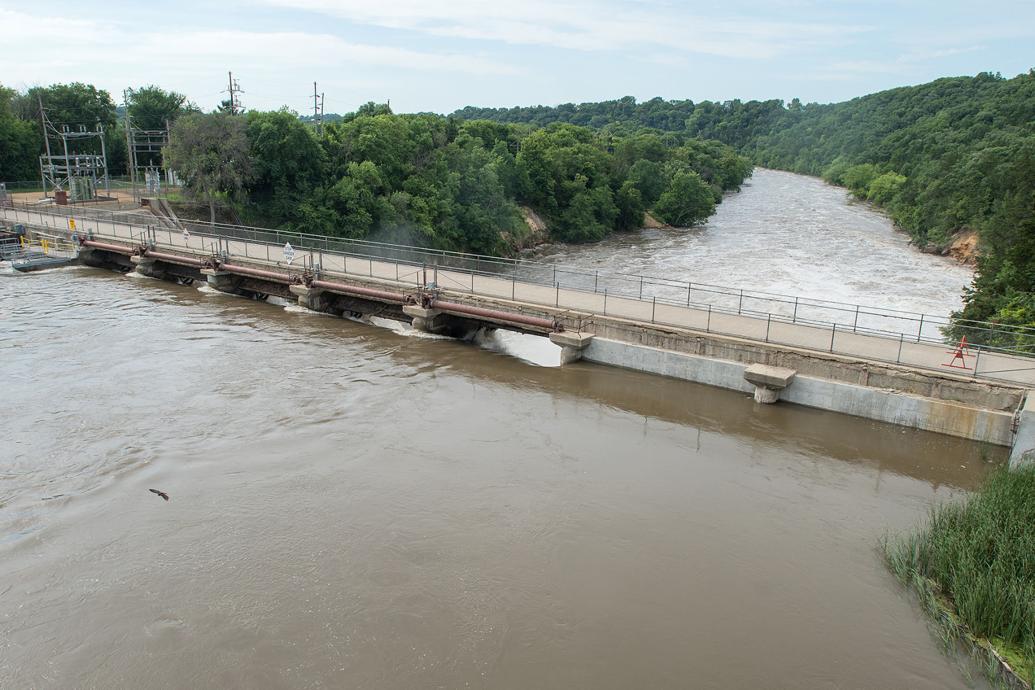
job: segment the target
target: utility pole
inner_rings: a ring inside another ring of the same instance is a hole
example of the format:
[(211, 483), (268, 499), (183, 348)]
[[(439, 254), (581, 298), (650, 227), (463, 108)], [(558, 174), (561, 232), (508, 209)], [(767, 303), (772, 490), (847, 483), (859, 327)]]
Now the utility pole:
[(238, 83), (232, 76), (232, 72), (228, 72), (228, 90), (223, 92), (229, 93), (229, 101), (230, 113), (235, 116), (241, 108), (240, 102), (236, 94), (243, 93)]
[[(41, 95), (37, 93), (42, 130), (45, 142), (48, 162), (51, 162), (51, 153), (49, 141), (49, 136), (46, 125), (46, 119), (42, 103)], [(42, 164), (41, 167), (41, 178), (43, 185), (43, 190), (46, 197), (50, 195), (47, 192), (46, 178)]]
[(136, 180), (136, 171), (135, 148), (132, 133), (132, 126), (129, 112), (128, 95), (128, 90), (124, 90), (125, 120), (125, 126), (127, 146), (127, 167), (129, 168), (131, 187), (131, 193), (134, 200), (137, 199)]
[(314, 123), (318, 133), (322, 133), (323, 107), (323, 95), (317, 93), (317, 82), (314, 80), (313, 85), (314, 90), (313, 93)]

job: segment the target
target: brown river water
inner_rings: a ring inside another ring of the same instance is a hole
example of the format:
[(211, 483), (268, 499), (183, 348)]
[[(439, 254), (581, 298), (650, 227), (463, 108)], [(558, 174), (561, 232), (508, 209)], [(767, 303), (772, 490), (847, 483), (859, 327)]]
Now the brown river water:
[[(746, 395), (589, 364), (546, 366), (556, 354), (534, 336), (486, 334), (473, 343), (419, 336), (404, 328), (355, 322), (136, 277), (77, 267), (0, 279), (0, 387), (4, 408), (0, 447), (0, 688), (970, 688), (965, 671), (940, 651), (915, 603), (880, 564), (879, 535), (913, 526), (934, 502), (964, 496), (1005, 455), (1001, 449), (790, 405), (758, 406)], [(926, 294), (963, 270), (911, 251), (880, 217), (809, 179), (764, 171), (705, 228), (680, 235), (657, 231), (611, 241), (638, 247), (632, 261), (645, 263), (652, 246), (670, 269), (682, 240), (688, 267), (722, 232), (740, 232), (736, 242), (764, 245), (771, 219), (731, 228), (728, 216), (747, 204), (786, 204), (768, 181), (795, 187), (834, 220), (864, 216), (916, 271), (916, 289)], [(868, 253), (838, 258), (824, 249), (814, 271), (836, 259), (842, 285), (861, 285)], [(596, 263), (603, 248), (564, 249), (564, 261)]]

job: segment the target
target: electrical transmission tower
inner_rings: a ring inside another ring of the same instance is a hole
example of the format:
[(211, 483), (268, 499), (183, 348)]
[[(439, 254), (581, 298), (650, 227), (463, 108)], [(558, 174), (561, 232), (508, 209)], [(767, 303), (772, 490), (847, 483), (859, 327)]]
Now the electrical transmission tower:
[(317, 93), (317, 82), (313, 81), (313, 106), (314, 112), (313, 121), (318, 133), (322, 133), (322, 129), (324, 109), (324, 93)]
[[(129, 113), (128, 92), (124, 90), (124, 98), (126, 106), (125, 124), (128, 158), (127, 165), (130, 174), (132, 194), (135, 200), (142, 195), (138, 190), (138, 183), (143, 182), (143, 191), (152, 195), (161, 193), (163, 172), (162, 149), (170, 144), (170, 127), (167, 119), (163, 129), (145, 130), (135, 126)], [(166, 183), (171, 187), (178, 183), (174, 171), (165, 170)]]
[(240, 87), (239, 82), (232, 77), (232, 72), (228, 72), (228, 89), (222, 92), (229, 94), (229, 103), (230, 113), (234, 115), (243, 110), (238, 94), (244, 93)]
[[(66, 200), (70, 197), (73, 202), (96, 198), (100, 181), (106, 190), (110, 190), (103, 126), (98, 121), (95, 130), (88, 130), (86, 124), (80, 124), (78, 130), (72, 130), (68, 124), (62, 124), (59, 130), (49, 119), (38, 94), (39, 111), (45, 144), (46, 154), (39, 157), (42, 184), (45, 197), (53, 190), (57, 199), (60, 191)], [(51, 140), (60, 140), (63, 155), (52, 154)], [(99, 142), (100, 155), (96, 154), (96, 147), (89, 145), (94, 138)], [(93, 152), (76, 150), (79, 141)]]

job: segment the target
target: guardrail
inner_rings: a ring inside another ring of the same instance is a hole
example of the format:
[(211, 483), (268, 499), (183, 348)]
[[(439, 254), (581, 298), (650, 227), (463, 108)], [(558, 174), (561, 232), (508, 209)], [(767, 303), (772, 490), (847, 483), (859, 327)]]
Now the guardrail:
[[(621, 317), (786, 345), (895, 363), (962, 375), (1035, 385), (1035, 363), (1030, 359), (1035, 342), (1035, 330), (973, 321), (961, 325), (980, 332), (1008, 331), (1015, 338), (1031, 339), (1021, 347), (970, 346), (965, 352), (973, 366), (946, 368), (949, 354), (941, 329), (951, 324), (946, 317), (632, 274), (591, 272), (581, 268), (519, 259), (509, 259), (244, 226), (189, 223), (189, 238), (167, 228), (142, 226), (119, 218), (120, 214), (76, 209), (41, 209), (9, 204), (16, 217), (59, 228), (70, 217), (109, 224), (114, 237), (139, 239), (146, 233), (163, 245), (243, 257), (273, 263), (283, 263), (283, 246), (289, 242), (299, 257), (297, 262), (327, 270), (384, 279), (421, 282), (427, 275), (439, 287)], [(876, 338), (880, 341), (861, 341), (857, 338)]]

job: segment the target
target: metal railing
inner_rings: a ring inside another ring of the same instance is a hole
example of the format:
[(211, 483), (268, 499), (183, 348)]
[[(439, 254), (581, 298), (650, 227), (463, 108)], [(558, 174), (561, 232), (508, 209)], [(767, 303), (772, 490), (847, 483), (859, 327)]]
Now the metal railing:
[[(602, 315), (642, 319), (656, 324), (693, 328), (709, 332), (828, 352), (864, 356), (845, 347), (846, 336), (872, 336), (886, 342), (879, 354), (865, 354), (866, 358), (944, 371), (945, 363), (922, 364), (910, 358), (909, 345), (946, 346), (943, 330), (949, 326), (980, 334), (1007, 333), (1021, 344), (1011, 347), (971, 346), (967, 354), (974, 359), (974, 368), (950, 373), (1014, 381), (1018, 376), (994, 376), (1035, 369), (1030, 361), (1011, 369), (1013, 362), (979, 372), (982, 360), (991, 354), (1030, 358), (1035, 347), (1035, 329), (982, 322), (953, 322), (942, 316), (634, 274), (598, 272), (568, 265), (495, 257), (248, 226), (187, 222), (191, 237), (207, 239), (206, 251), (282, 264), (282, 247), (289, 242), (296, 251), (311, 254), (298, 262), (332, 271), (330, 257), (340, 257), (341, 272), (409, 282), (414, 276), (427, 275), (441, 288), (475, 293), (495, 290), (492, 296), (516, 298), (562, 308), (577, 302), (585, 305), (584, 310)], [(57, 228), (68, 216), (107, 222), (135, 239), (162, 234), (170, 247), (179, 244), (178, 232), (164, 228), (145, 228), (117, 214), (98, 210), (37, 208), (21, 204), (8, 204), (17, 214), (38, 214)], [(808, 343), (788, 341), (785, 324), (809, 334)], [(721, 317), (742, 317), (748, 321), (734, 323)], [(197, 250), (184, 238), (182, 247)], [(542, 288), (554, 291), (549, 300)]]

